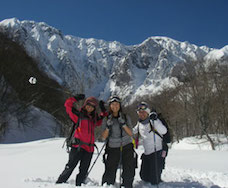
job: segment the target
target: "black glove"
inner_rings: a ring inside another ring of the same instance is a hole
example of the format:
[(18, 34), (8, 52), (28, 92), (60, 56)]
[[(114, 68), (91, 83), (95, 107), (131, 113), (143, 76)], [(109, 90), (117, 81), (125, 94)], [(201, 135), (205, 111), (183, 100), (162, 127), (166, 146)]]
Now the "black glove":
[(106, 112), (106, 109), (104, 105), (104, 101), (100, 100), (102, 101), (99, 101), (99, 106), (101, 110), (101, 112)]
[(73, 97), (78, 101), (85, 99), (85, 95), (83, 94), (78, 94)]
[(150, 119), (153, 120), (157, 120), (157, 113), (155, 112), (151, 112), (150, 115)]
[(126, 125), (125, 119), (120, 115), (120, 118), (119, 116), (118, 120), (120, 127), (122, 127)]

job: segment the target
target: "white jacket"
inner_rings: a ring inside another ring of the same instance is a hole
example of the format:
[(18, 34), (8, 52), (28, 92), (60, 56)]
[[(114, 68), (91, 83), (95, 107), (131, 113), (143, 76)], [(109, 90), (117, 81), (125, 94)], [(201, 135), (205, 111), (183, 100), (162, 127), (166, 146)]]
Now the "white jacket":
[[(136, 125), (133, 129), (133, 134), (137, 134), (138, 132), (141, 136), (143, 141), (144, 150), (144, 154), (147, 155), (148, 155), (156, 151), (162, 150), (162, 138), (152, 131), (151, 132), (151, 127), (149, 123), (144, 124), (138, 121)], [(167, 130), (167, 129), (162, 123), (159, 119), (155, 120), (154, 119), (154, 124), (153, 126), (153, 122), (151, 119), (150, 121), (152, 125), (159, 134), (162, 135), (166, 134)], [(157, 144), (154, 144), (155, 143)]]

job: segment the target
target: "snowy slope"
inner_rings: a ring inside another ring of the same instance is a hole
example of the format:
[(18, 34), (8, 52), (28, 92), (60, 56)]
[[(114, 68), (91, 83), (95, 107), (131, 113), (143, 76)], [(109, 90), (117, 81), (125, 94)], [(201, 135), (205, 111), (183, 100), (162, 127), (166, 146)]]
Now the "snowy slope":
[(138, 45), (130, 46), (126, 46), (116, 41), (110, 42), (94, 39), (87, 39), (66, 35), (57, 29), (50, 26), (43, 22), (37, 23), (33, 21), (23, 21), (13, 18), (0, 22), (0, 31), (7, 34), (11, 38), (24, 46), (28, 54), (33, 57), (39, 62), (39, 66), (44, 72), (64, 86), (65, 86), (76, 92), (84, 92), (88, 95), (93, 95), (105, 99), (112, 93), (118, 94), (123, 98), (125, 102), (130, 102), (140, 95), (147, 95), (161, 90), (163, 85), (170, 85), (173, 75), (173, 70), (175, 66), (185, 63), (189, 63), (192, 61), (204, 59), (207, 54), (214, 50), (204, 46), (200, 47), (186, 42), (181, 42), (165, 37), (151, 37)]
[[(69, 157), (63, 148), (62, 150), (63, 138), (57, 138), (55, 139), (49, 139), (32, 142), (17, 144), (0, 144), (0, 167), (0, 177), (1, 175), (0, 187), (9, 188), (15, 187), (18, 188), (34, 188), (38, 187), (57, 188), (74, 188), (75, 179), (78, 169), (76, 168), (69, 180), (69, 184), (55, 185), (55, 181), (63, 169)], [(227, 170), (228, 164), (227, 160), (228, 156), (228, 151), (216, 151), (188, 149), (189, 143), (185, 142), (184, 150), (183, 149), (171, 149), (167, 158), (166, 169), (162, 175), (162, 179), (166, 182), (159, 184), (159, 188), (177, 188), (175, 187), (184, 188), (209, 188), (228, 187), (228, 174)], [(87, 180), (87, 184), (81, 187), (92, 187), (96, 188), (100, 187), (101, 179), (104, 169), (104, 165), (102, 162), (102, 157), (99, 157), (97, 162), (89, 175), (89, 179)], [(139, 175), (139, 168), (136, 171), (134, 182), (134, 188), (149, 187), (153, 187), (141, 182)], [(137, 152), (140, 156), (144, 149), (140, 146)], [(97, 156), (95, 151), (91, 165)], [(99, 149), (102, 147), (103, 143), (97, 143)], [(116, 181), (118, 186), (119, 177)], [(184, 140), (181, 145), (184, 146)], [(140, 167), (140, 158), (139, 160), (139, 165)]]
[(211, 52), (206, 55), (204, 59), (209, 63), (213, 63), (219, 61), (225, 62), (225, 60), (227, 64), (228, 58), (228, 45), (220, 49), (216, 49), (211, 51)]
[(29, 112), (27, 116), (23, 125), (18, 123), (18, 119), (10, 114), (7, 114), (8, 125), (9, 125), (6, 129), (4, 134), (0, 137), (1, 139), (1, 143), (14, 143), (32, 141), (41, 139), (52, 138), (60, 135), (61, 124), (50, 114), (33, 106), (29, 107)]

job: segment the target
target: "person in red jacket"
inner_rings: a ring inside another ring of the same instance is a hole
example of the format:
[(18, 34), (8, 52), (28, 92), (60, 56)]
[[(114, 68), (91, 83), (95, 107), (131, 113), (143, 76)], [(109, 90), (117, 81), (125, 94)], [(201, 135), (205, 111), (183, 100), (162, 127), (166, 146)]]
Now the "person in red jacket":
[(85, 98), (85, 94), (78, 94), (77, 96), (67, 99), (65, 103), (66, 111), (74, 123), (78, 125), (74, 133), (75, 145), (72, 146), (69, 155), (69, 159), (63, 171), (60, 175), (56, 183), (65, 183), (68, 179), (79, 162), (80, 162), (79, 171), (76, 177), (76, 186), (80, 186), (85, 181), (88, 170), (92, 157), (94, 150), (94, 141), (95, 143), (94, 133), (95, 127), (101, 125), (103, 117), (106, 115), (104, 104), (103, 100), (99, 102), (99, 105), (101, 109), (101, 113), (98, 117), (96, 110), (97, 105), (98, 106), (98, 102), (96, 98), (92, 97), (87, 98), (84, 103), (80, 110), (74, 108), (73, 104)]

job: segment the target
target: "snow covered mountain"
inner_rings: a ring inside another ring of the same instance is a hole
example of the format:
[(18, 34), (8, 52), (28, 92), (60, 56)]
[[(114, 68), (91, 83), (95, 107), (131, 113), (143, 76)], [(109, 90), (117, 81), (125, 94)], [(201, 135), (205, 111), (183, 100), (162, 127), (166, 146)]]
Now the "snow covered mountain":
[(39, 62), (39, 67), (51, 77), (57, 81), (62, 85), (67, 87), (74, 91), (79, 92), (84, 90), (88, 95), (92, 94), (98, 97), (108, 80), (112, 70), (112, 66), (128, 53), (128, 51), (133, 47), (127, 47), (117, 42), (106, 42), (101, 40), (91, 39), (84, 39), (71, 36), (65, 36), (58, 30), (43, 23), (36, 23), (32, 21), (20, 21), (14, 18), (12, 19), (6, 20), (0, 23), (1, 31), (8, 34), (7, 35), (24, 46), (28, 54), (34, 58)]
[[(176, 66), (185, 63), (198, 60), (218, 58), (227, 56), (227, 46), (220, 50), (215, 50), (204, 46), (200, 47), (186, 42), (181, 42), (165, 37), (150, 37), (139, 45), (129, 46), (124, 45), (116, 41), (110, 42), (94, 39), (87, 39), (66, 35), (57, 29), (50, 26), (43, 22), (39, 23), (32, 21), (23, 21), (13, 18), (0, 22), (0, 31), (6, 34), (12, 39), (23, 45), (29, 55), (39, 62), (39, 66), (50, 78), (54, 78), (57, 82), (75, 92), (84, 92), (88, 95), (93, 95), (101, 98), (105, 100), (113, 93), (117, 94), (123, 98), (125, 102), (130, 102), (139, 95), (147, 95), (159, 91), (163, 85), (170, 85), (170, 82), (173, 78), (173, 71)], [(221, 54), (225, 54), (218, 57), (217, 51)]]
[(208, 62), (213, 62), (211, 63), (218, 61), (222, 62), (224, 63), (228, 61), (228, 45), (226, 45), (226, 46), (220, 49), (216, 49), (207, 54), (204, 59)]

